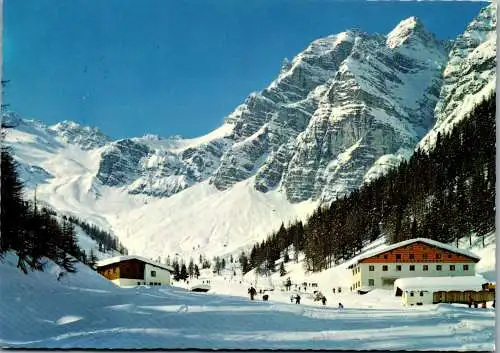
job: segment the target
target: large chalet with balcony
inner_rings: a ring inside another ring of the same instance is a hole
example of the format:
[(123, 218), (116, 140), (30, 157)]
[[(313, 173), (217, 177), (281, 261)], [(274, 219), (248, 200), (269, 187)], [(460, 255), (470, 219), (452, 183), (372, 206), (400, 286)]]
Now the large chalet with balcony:
[(118, 256), (106, 259), (99, 261), (96, 265), (97, 272), (119, 286), (124, 287), (143, 285), (153, 286), (170, 285), (171, 281), (171, 275), (174, 271), (171, 266), (164, 265), (139, 256)]
[(351, 290), (363, 292), (375, 288), (393, 289), (395, 279), (413, 277), (438, 277), (471, 276), (475, 275), (475, 264), (480, 260), (478, 256), (466, 250), (458, 248), (426, 238), (416, 238), (394, 244), (383, 249), (368, 253), (359, 257), (348, 267), (352, 272), (352, 283)]

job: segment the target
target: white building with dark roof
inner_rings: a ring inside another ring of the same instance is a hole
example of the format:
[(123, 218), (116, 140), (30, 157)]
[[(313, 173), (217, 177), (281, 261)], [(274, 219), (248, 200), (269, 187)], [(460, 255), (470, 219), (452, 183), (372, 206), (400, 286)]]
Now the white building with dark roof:
[(417, 277), (442, 277), (475, 276), (475, 265), (481, 258), (467, 250), (461, 249), (426, 238), (416, 238), (394, 244), (379, 250), (369, 252), (359, 257), (348, 267), (352, 272), (352, 283), (351, 290), (368, 290), (376, 288), (392, 289), (395, 281), (400, 278)]
[(439, 292), (466, 292), (466, 296), (471, 295), (475, 296), (475, 292), (479, 292), (483, 291), (483, 285), (488, 281), (479, 275), (474, 276), (444, 277), (425, 277), (403, 278), (397, 279), (394, 284), (395, 296), (402, 296), (402, 304), (406, 306), (411, 305), (417, 305), (430, 304), (441, 301), (441, 296)]
[(157, 286), (166, 285), (170, 285), (171, 281), (171, 274), (174, 272), (173, 267), (158, 263), (146, 258), (138, 256), (118, 256), (106, 259), (97, 262), (97, 272), (105, 277), (117, 285), (123, 287), (127, 287), (141, 285)]

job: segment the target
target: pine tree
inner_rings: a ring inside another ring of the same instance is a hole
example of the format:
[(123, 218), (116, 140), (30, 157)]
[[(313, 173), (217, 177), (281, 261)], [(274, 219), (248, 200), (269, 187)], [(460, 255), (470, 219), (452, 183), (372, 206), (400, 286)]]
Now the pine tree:
[(194, 276), (198, 279), (200, 275), (200, 271), (198, 266), (196, 263), (194, 266)]
[(280, 276), (282, 276), (286, 275), (287, 271), (286, 273), (285, 267), (283, 262), (281, 262), (279, 270), (280, 274)]
[(88, 266), (94, 269), (98, 259), (94, 252), (92, 248), (91, 248), (87, 262)]
[(249, 266), (248, 259), (245, 254), (246, 253), (242, 252), (239, 258), (239, 261), (242, 271), (243, 274), (247, 273), (250, 269)]
[(15, 163), (8, 148), (2, 146), (1, 157), (1, 221), (0, 254), (9, 249), (15, 249), (20, 255), (27, 245), (26, 238), (25, 227), (27, 208), (25, 203), (22, 198), (23, 194), (23, 186), (19, 178), (15, 167)]
[(188, 275), (187, 269), (185, 264), (183, 263), (180, 270), (179, 278), (184, 281), (188, 279), (189, 276)]
[(180, 266), (178, 261), (176, 260), (174, 260), (173, 263), (174, 275), (173, 277), (175, 281), (179, 281), (180, 279)]
[(194, 275), (194, 265), (195, 267), (193, 259), (191, 258), (189, 262), (188, 269), (188, 274), (191, 279)]

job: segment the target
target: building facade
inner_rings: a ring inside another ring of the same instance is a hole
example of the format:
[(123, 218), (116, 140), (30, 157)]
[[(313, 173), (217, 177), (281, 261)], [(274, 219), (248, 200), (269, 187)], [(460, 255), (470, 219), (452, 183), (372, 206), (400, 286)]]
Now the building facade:
[(157, 286), (166, 285), (170, 285), (171, 281), (171, 275), (173, 272), (173, 268), (162, 264), (156, 263), (151, 260), (137, 256), (120, 256), (103, 260), (97, 263), (97, 272), (105, 277), (117, 285), (123, 287), (127, 287), (141, 285)]
[(375, 288), (392, 289), (395, 281), (400, 278), (417, 277), (438, 277), (471, 276), (475, 275), (475, 264), (480, 260), (478, 256), (466, 250), (453, 247), (439, 242), (424, 238), (418, 238), (394, 244), (384, 249), (361, 256), (348, 268), (352, 271), (352, 281), (351, 290), (362, 291)]
[(489, 301), (494, 299), (494, 292), (483, 291), (483, 285), (486, 281), (483, 276), (474, 276), (435, 277), (401, 278), (395, 281), (394, 286), (395, 296), (401, 296), (401, 303), (406, 306), (432, 304), (442, 302), (467, 303), (470, 296), (475, 301)]

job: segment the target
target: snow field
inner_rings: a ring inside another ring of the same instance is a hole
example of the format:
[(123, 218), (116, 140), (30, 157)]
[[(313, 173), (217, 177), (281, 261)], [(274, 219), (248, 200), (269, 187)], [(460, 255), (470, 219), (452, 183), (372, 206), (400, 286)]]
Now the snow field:
[[(25, 275), (15, 268), (15, 256), (9, 255), (6, 262), (0, 265), (2, 277), (0, 312), (0, 343), (1, 347), (34, 348), (199, 348), (205, 349), (224, 348), (341, 349), (439, 349), (490, 350), (493, 346), (495, 312), (491, 309), (471, 310), (463, 306), (443, 305), (406, 309), (398, 305), (388, 305), (381, 309), (369, 308), (370, 303), (379, 301), (386, 293), (371, 293), (363, 298), (364, 306), (356, 307), (347, 306), (342, 310), (305, 303), (300, 305), (286, 303), (272, 300), (268, 302), (212, 293), (192, 293), (179, 288), (118, 288), (92, 271), (81, 267), (76, 275), (57, 281), (53, 271), (55, 265), (49, 264), (47, 272)], [(356, 296), (346, 293), (342, 298), (347, 304), (349, 296)], [(243, 295), (233, 286), (233, 294)]]

